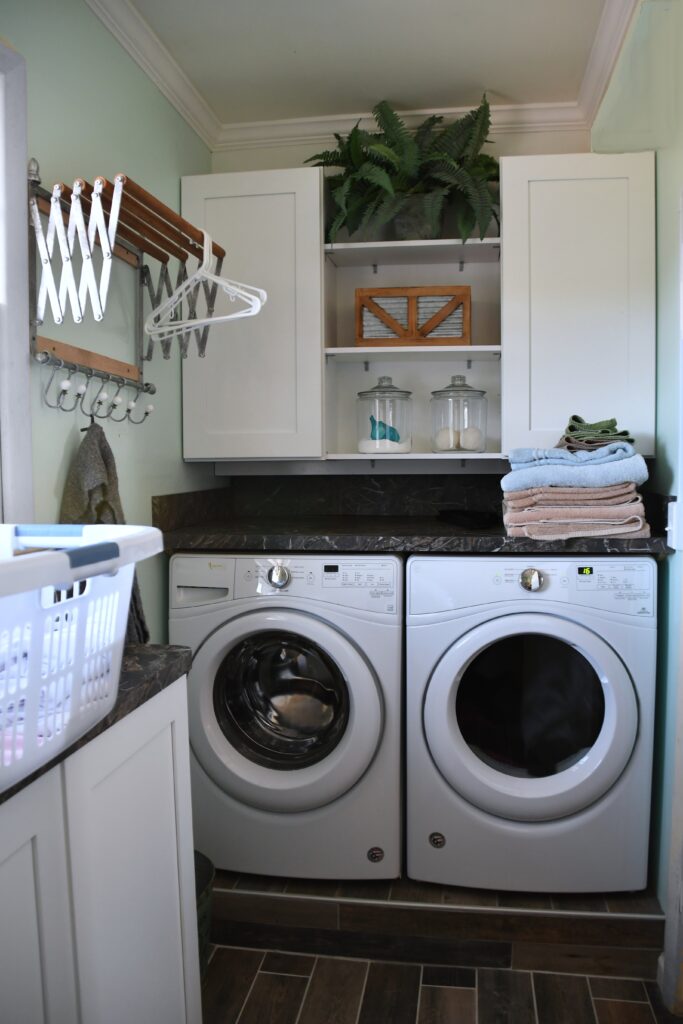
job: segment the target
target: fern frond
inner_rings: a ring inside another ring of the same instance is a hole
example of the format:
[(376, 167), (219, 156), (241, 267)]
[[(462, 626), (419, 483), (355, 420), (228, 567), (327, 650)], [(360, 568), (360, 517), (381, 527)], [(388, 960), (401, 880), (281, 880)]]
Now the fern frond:
[(394, 187), (391, 179), (384, 168), (382, 168), (370, 162), (365, 162), (358, 170), (353, 178), (356, 180), (360, 179), (378, 187), (383, 191), (392, 195), (394, 194)]
[(386, 100), (381, 100), (373, 109), (372, 113), (388, 144), (393, 147), (402, 150), (411, 138), (410, 133), (403, 121)]
[(490, 128), (490, 109), (485, 93), (477, 110), (472, 112), (472, 121), (471, 132), (465, 155), (469, 161), (475, 158), (487, 140), (488, 133)]

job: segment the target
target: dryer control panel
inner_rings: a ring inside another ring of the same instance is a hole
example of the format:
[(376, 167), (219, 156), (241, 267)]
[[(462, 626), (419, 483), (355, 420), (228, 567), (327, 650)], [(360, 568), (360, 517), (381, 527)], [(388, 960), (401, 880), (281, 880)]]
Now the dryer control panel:
[(532, 556), (512, 559), (414, 557), (409, 562), (409, 615), (419, 615), (503, 602), (523, 603), (529, 609), (539, 602), (554, 602), (633, 616), (642, 619), (654, 619), (656, 607), (656, 566), (651, 558), (616, 559), (586, 555), (580, 558), (550, 559)]

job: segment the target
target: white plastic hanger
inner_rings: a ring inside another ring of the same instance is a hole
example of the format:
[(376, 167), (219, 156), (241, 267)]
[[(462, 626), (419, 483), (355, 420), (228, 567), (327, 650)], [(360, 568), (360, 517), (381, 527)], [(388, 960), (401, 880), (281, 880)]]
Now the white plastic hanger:
[[(144, 324), (145, 333), (153, 337), (169, 337), (189, 332), (198, 328), (258, 314), (267, 299), (267, 293), (261, 289), (216, 275), (213, 271), (212, 240), (204, 231), (204, 257), (202, 263), (195, 272), (182, 281), (169, 297), (150, 313)], [(204, 317), (191, 317), (181, 320), (173, 319), (174, 314), (181, 302), (187, 300), (191, 314), (195, 308), (197, 295), (201, 287), (207, 299), (208, 315)], [(238, 301), (245, 304), (231, 313), (215, 316), (211, 315), (216, 288), (220, 288), (228, 295), (231, 301)]]

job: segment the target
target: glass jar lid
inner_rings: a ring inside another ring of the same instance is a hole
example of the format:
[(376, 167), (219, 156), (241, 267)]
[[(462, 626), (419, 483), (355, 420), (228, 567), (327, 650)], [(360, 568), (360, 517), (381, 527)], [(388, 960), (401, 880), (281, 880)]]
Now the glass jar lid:
[(432, 391), (431, 395), (436, 398), (460, 398), (464, 397), (479, 398), (486, 394), (485, 390), (480, 390), (473, 388), (466, 383), (466, 377), (463, 375), (455, 375), (451, 377), (451, 383), (446, 387)]
[(368, 390), (357, 392), (358, 398), (397, 398), (401, 399), (410, 397), (412, 392), (407, 390), (403, 390), (393, 385), (391, 376), (380, 376), (376, 385), (372, 388)]

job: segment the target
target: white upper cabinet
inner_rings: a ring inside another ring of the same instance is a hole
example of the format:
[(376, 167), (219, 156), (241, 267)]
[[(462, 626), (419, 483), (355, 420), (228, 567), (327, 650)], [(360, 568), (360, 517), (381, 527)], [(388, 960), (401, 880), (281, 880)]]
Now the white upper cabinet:
[[(322, 175), (320, 168), (214, 174), (183, 179), (183, 214), (226, 248), (225, 276), (267, 289), (268, 301), (258, 316), (212, 326), (205, 360), (191, 351), (183, 366), (184, 458), (217, 461), (299, 459), (342, 460), (352, 465), (364, 460), (444, 462), (503, 458), (513, 447), (554, 447), (573, 413), (591, 421), (616, 417), (619, 428), (631, 432), (642, 455), (654, 455), (655, 391), (655, 321), (654, 154), (507, 156), (501, 159), (502, 239), (359, 243), (323, 245)], [(472, 301), (472, 345), (392, 347), (355, 344), (355, 294), (357, 287), (468, 284)], [(368, 455), (357, 452), (355, 396), (387, 374), (413, 394), (413, 442), (410, 454)], [(487, 452), (431, 452), (429, 394), (460, 373), (488, 396)], [(230, 301), (223, 295), (217, 314), (227, 309)]]
[[(205, 358), (201, 359), (192, 350), (183, 364), (183, 442), (185, 459), (321, 458), (323, 451), (322, 406), (322, 172), (319, 168), (211, 174), (182, 179), (182, 212), (187, 219), (205, 229), (226, 251), (222, 275), (267, 290), (268, 300), (259, 315), (211, 326)], [(229, 299), (223, 294), (216, 305), (216, 315), (230, 311)]]
[(502, 440), (504, 452), (518, 446), (547, 447), (556, 445), (572, 413), (592, 422), (616, 416), (619, 429), (629, 429), (641, 454), (654, 455), (655, 393), (655, 272), (654, 157), (652, 153), (610, 155), (584, 154), (501, 158), (502, 241), (501, 330), (502, 368)]

